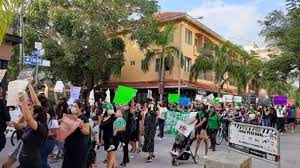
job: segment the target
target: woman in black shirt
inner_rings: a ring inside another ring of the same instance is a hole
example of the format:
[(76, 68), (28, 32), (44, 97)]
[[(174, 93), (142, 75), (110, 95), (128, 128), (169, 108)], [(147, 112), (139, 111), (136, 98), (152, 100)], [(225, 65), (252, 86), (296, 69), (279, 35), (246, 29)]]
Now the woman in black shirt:
[(23, 147), (20, 153), (19, 158), (20, 165), (17, 167), (22, 168), (38, 168), (42, 167), (42, 163), (41, 150), (42, 144), (45, 143), (47, 136), (48, 132), (47, 125), (47, 116), (42, 107), (40, 106), (34, 106), (33, 109), (33, 115), (29, 108), (25, 99), (24, 93), (19, 93), (19, 100), (21, 104), (22, 109), (24, 118), (28, 126), (25, 130), (25, 131), (22, 137), (23, 145)]
[(88, 153), (89, 151), (88, 136), (90, 133), (90, 126), (86, 123), (88, 123), (88, 120), (84, 114), (83, 116), (83, 110), (81, 102), (77, 101), (72, 105), (71, 110), (72, 114), (77, 116), (77, 118), (81, 120), (81, 123), (79, 127), (71, 134), (66, 138), (64, 146), (65, 151), (64, 152), (64, 158), (62, 166), (62, 168), (85, 168), (87, 165)]

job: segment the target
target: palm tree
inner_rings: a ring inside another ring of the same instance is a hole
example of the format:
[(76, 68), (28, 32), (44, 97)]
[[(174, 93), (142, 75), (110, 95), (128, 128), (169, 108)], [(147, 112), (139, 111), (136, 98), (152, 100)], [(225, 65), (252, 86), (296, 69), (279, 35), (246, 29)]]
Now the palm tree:
[[(146, 73), (149, 69), (150, 62), (158, 55), (160, 56), (160, 60), (159, 77), (159, 82), (163, 85), (164, 85), (165, 75), (165, 66), (168, 66), (171, 71), (174, 65), (174, 57), (179, 55), (179, 52), (177, 48), (169, 45), (172, 43), (175, 28), (174, 25), (170, 24), (166, 25), (163, 31), (161, 31), (158, 37), (155, 41), (155, 45), (158, 47), (154, 49), (147, 49), (147, 51), (145, 57), (142, 62), (142, 70)], [(162, 100), (162, 98), (163, 94), (161, 92), (160, 96), (160, 100)]]
[(204, 46), (200, 52), (200, 55), (196, 58), (195, 63), (191, 66), (190, 80), (197, 79), (201, 72), (208, 70), (213, 70), (214, 74), (214, 79), (217, 84), (218, 90), (218, 96), (220, 96), (225, 83), (229, 80), (239, 72), (239, 69), (233, 67), (237, 67), (238, 60), (240, 54), (244, 54), (244, 51), (227, 40), (223, 45), (219, 46), (214, 44), (212, 41), (209, 41), (204, 44)]
[(11, 24), (13, 20), (13, 17), (19, 6), (21, 1), (19, 0), (0, 0), (0, 45)]

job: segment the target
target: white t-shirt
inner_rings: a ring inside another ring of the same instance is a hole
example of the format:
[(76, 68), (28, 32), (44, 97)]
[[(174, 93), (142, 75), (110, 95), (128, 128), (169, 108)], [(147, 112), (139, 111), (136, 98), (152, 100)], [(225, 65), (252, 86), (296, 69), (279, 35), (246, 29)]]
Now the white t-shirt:
[(165, 120), (165, 113), (169, 110), (165, 107), (160, 107), (159, 110), (159, 118)]
[(284, 109), (282, 108), (280, 109), (279, 107), (277, 110), (276, 108), (277, 116), (277, 117), (282, 118), (284, 117)]
[(48, 128), (49, 130), (57, 128), (59, 128), (59, 125), (58, 120), (54, 119), (50, 120), (48, 124)]

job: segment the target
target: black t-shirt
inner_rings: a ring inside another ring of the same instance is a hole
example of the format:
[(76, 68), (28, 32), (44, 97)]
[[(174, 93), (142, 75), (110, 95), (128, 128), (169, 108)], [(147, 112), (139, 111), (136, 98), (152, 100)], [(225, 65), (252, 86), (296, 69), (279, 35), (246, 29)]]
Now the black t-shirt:
[(1, 99), (0, 100), (0, 129), (1, 133), (5, 131), (6, 127), (6, 122), (10, 121), (10, 115), (7, 107), (6, 104), (5, 100)]
[[(37, 130), (35, 130), (29, 127), (26, 128), (24, 133), (22, 137), (23, 143), (23, 147), (21, 152), (20, 153), (20, 160), (26, 160), (28, 161), (33, 160), (36, 162), (42, 163), (41, 162), (41, 150), (42, 144), (44, 144), (47, 138), (48, 132), (47, 124), (45, 123), (37, 122)], [(37, 164), (39, 163), (34, 163)]]
[(205, 117), (206, 119), (206, 121), (198, 128), (201, 129), (206, 129), (207, 127), (207, 126), (209, 115), (207, 112), (201, 112), (203, 111), (199, 112), (198, 112), (196, 116), (197, 121), (196, 125), (200, 123)]
[[(81, 168), (86, 166), (87, 162), (88, 155), (89, 149), (88, 135), (84, 135), (78, 127), (75, 131), (66, 138), (64, 146), (65, 150), (65, 154), (63, 163), (62, 167), (65, 168), (73, 167), (74, 168)], [(88, 123), (88, 118), (84, 115), (80, 115), (82, 116), (77, 117), (85, 123)]]

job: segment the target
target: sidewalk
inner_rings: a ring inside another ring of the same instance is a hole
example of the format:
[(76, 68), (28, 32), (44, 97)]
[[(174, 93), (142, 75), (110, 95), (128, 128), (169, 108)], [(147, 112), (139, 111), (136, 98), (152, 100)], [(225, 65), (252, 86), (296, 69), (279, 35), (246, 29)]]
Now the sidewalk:
[[(129, 168), (169, 168), (173, 167), (171, 163), (171, 158), (169, 154), (169, 150), (170, 150), (175, 139), (171, 136), (168, 136), (165, 140), (161, 141), (155, 140), (155, 149), (156, 157), (151, 164), (146, 162), (147, 154), (142, 152), (135, 157), (135, 159), (130, 159), (130, 163), (126, 166)], [(300, 127), (298, 127), (295, 134), (286, 133), (285, 135), (281, 136), (281, 155), (282, 163), (281, 168), (300, 168)], [(257, 159), (253, 159), (253, 168), (276, 168), (276, 166)], [(197, 165), (191, 160), (181, 162), (179, 167), (186, 168), (198, 168), (203, 166), (203, 161), (200, 161), (199, 165)], [(106, 165), (102, 163), (105, 157), (106, 152), (102, 148), (97, 154), (97, 163), (98, 167), (106, 167)], [(10, 142), (8, 141), (5, 149), (1, 152), (0, 157), (0, 163), (3, 163), (6, 158), (10, 148)], [(228, 147), (224, 144), (216, 147), (216, 152), (221, 151), (229, 151)], [(122, 154), (122, 149), (119, 149), (117, 153), (117, 161), (119, 164), (122, 160), (123, 152)], [(50, 164), (52, 168), (60, 168), (62, 160), (58, 162)], [(204, 153), (204, 144), (202, 142), (200, 150), (200, 157), (202, 157)], [(213, 151), (209, 151), (209, 155), (210, 153)]]

